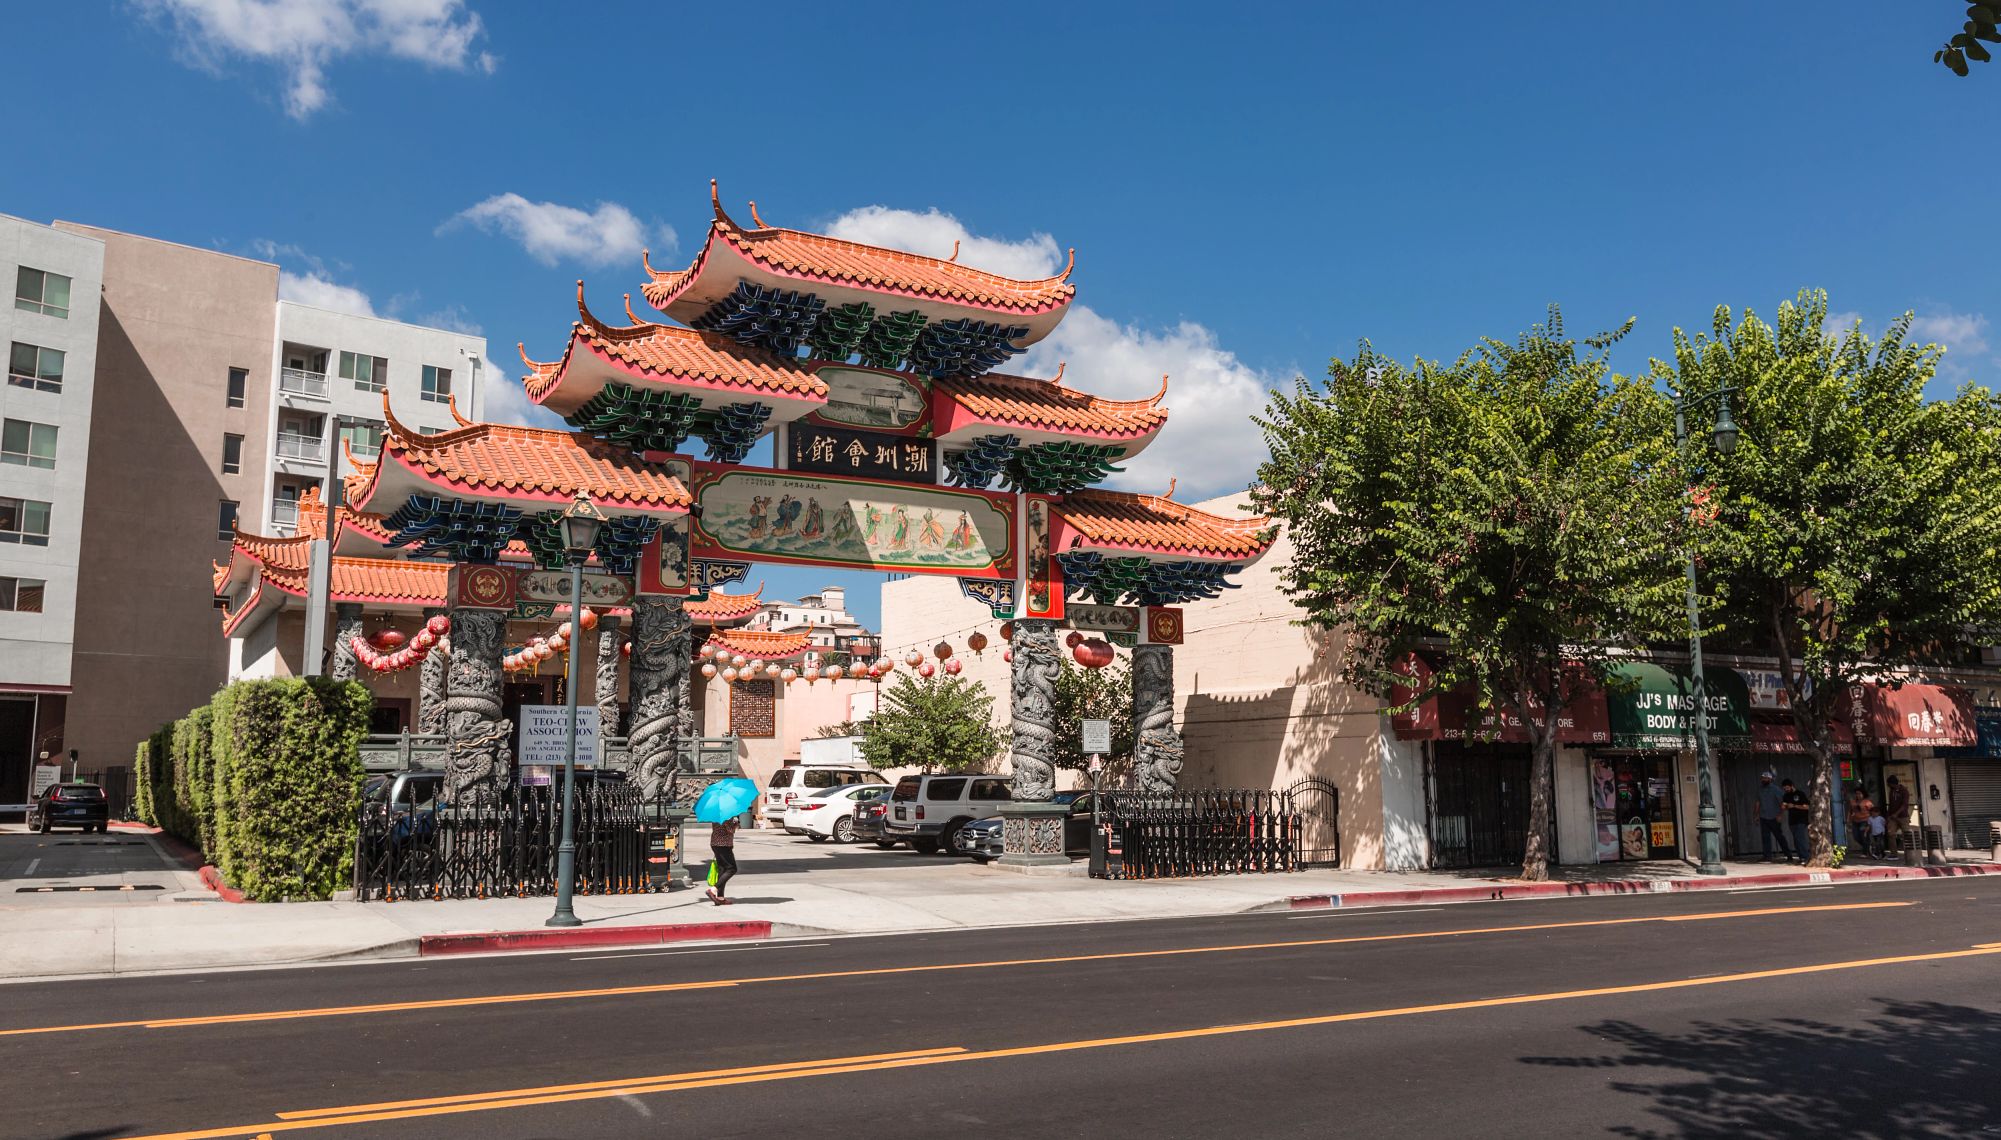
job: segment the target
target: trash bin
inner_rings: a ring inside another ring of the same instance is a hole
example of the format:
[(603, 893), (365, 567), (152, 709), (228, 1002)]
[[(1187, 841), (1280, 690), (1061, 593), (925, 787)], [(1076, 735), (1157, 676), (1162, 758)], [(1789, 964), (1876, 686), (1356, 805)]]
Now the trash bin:
[(648, 821), (641, 825), (645, 840), (645, 861), (647, 878), (650, 889), (661, 892), (667, 891), (675, 884), (676, 870), (679, 865), (679, 827), (673, 823)]

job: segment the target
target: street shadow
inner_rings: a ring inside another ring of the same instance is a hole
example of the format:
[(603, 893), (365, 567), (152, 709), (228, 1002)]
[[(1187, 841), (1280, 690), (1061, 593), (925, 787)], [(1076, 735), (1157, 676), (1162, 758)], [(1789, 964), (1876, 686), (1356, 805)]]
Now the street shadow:
[(1631, 1072), (1633, 1079), (1610, 1079), (1606, 1088), (1646, 1100), (1658, 1127), (1614, 1126), (1610, 1134), (1637, 1138), (1678, 1137), (1714, 1138), (1829, 1133), (1851, 1138), (1950, 1137), (1991, 1134), (2001, 1120), (2001, 1086), (1996, 1080), (1992, 1059), (2001, 1048), (2001, 1013), (1967, 1006), (1880, 999), (1881, 1013), (1862, 1021), (1842, 1025), (1799, 1018), (1702, 1023), (1686, 1034), (1661, 1033), (1621, 1020), (1579, 1027), (1620, 1052), (1577, 1057), (1522, 1057), (1526, 1065)]
[(762, 896), (758, 897), (731, 897), (730, 905), (774, 905), (788, 903), (795, 901), (793, 898), (776, 896)]

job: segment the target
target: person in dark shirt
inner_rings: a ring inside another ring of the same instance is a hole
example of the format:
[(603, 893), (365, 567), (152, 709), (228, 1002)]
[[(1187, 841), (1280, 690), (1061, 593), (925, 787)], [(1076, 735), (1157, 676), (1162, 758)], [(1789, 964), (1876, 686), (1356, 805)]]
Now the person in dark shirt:
[(1781, 805), (1784, 809), (1795, 849), (1803, 862), (1808, 854), (1808, 830), (1810, 815), (1810, 804), (1805, 794), (1798, 789), (1791, 778), (1782, 781)]
[(1886, 798), (1884, 806), (1886, 853), (1894, 854), (1901, 849), (1901, 838), (1908, 825), (1911, 812), (1911, 799), (1909, 789), (1894, 774), (1887, 779)]
[(1774, 840), (1789, 863), (1796, 860), (1789, 845), (1782, 821), (1784, 814), (1780, 789), (1773, 786), (1774, 773), (1767, 771), (1760, 774), (1760, 785), (1757, 795), (1757, 801), (1762, 853), (1764, 861), (1771, 862)]
[(716, 868), (715, 882), (707, 891), (707, 897), (716, 905), (727, 905), (732, 902), (724, 894), (728, 881), (737, 873), (737, 862), (734, 855), (734, 837), (739, 825), (737, 819), (712, 825), (710, 843)]

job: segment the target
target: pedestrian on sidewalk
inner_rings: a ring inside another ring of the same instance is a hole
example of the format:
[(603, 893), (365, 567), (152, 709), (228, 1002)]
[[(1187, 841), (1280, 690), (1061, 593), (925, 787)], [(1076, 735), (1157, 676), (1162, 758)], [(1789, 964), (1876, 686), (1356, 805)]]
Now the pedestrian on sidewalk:
[(1894, 774), (1887, 779), (1886, 801), (1884, 815), (1886, 823), (1885, 854), (1897, 852), (1901, 847), (1900, 839), (1908, 826), (1911, 809), (1910, 791)]
[(1808, 834), (1810, 815), (1810, 803), (1804, 793), (1799, 790), (1791, 778), (1781, 781), (1783, 791), (1781, 798), (1795, 849), (1801, 861), (1805, 861), (1808, 855)]
[(1886, 817), (1879, 810), (1872, 813), (1869, 821), (1870, 843), (1870, 854), (1872, 858), (1880, 859), (1885, 857), (1887, 853), (1885, 838), (1887, 827)]
[(1852, 782), (1846, 800), (1847, 807), (1846, 812), (1852, 847), (1860, 854), (1866, 855), (1871, 847), (1869, 820), (1876, 807), (1864, 790), (1860, 780)]
[(1788, 862), (1794, 861), (1795, 857), (1790, 847), (1781, 821), (1784, 814), (1782, 794), (1773, 784), (1774, 773), (1768, 770), (1760, 774), (1760, 785), (1757, 798), (1762, 855), (1765, 862), (1771, 863), (1774, 839)]
[(741, 821), (732, 819), (712, 825), (710, 844), (716, 871), (713, 884), (707, 891), (707, 896), (715, 905), (729, 905), (732, 901), (725, 896), (726, 885), (739, 869), (734, 854), (734, 837)]

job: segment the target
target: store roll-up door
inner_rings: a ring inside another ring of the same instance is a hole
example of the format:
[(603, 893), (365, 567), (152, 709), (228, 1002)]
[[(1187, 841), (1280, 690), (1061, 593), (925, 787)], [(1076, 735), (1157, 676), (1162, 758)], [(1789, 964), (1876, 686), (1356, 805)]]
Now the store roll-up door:
[(2001, 821), (2001, 760), (1967, 760), (1951, 762), (1948, 769), (1951, 796), (1952, 832), (1951, 847), (1966, 849), (1984, 849), (1990, 846), (1990, 822)]

